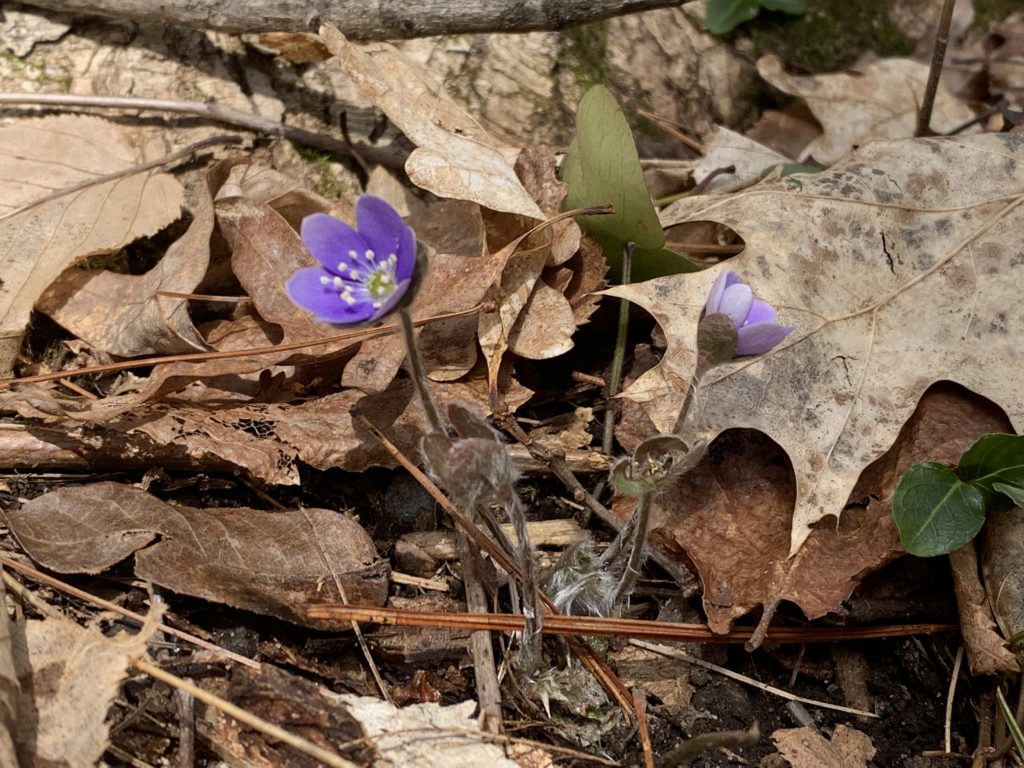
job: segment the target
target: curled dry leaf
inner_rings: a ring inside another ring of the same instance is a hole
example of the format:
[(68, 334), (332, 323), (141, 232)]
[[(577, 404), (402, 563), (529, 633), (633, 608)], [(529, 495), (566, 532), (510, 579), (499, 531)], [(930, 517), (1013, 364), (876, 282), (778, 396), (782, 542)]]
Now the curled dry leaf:
[(187, 299), (159, 295), (159, 292), (192, 293), (205, 277), (210, 261), (210, 238), (214, 229), (213, 196), (231, 168), (228, 161), (219, 164), (207, 176), (206, 183), (198, 186), (192, 211), (193, 219), (185, 234), (169, 246), (163, 258), (144, 275), (121, 274), (105, 270), (99, 271), (69, 270), (47, 290), (37, 303), (37, 308), (94, 348), (122, 358), (161, 354), (168, 355), (208, 350), (208, 346), (194, 326), (189, 316)]
[[(811, 158), (825, 165), (831, 165), (858, 146), (874, 140), (911, 138), (914, 134), (919, 106), (922, 102), (929, 69), (927, 65), (910, 59), (884, 59), (864, 66), (853, 72), (803, 76), (790, 75), (783, 70), (781, 60), (775, 56), (765, 56), (758, 61), (757, 68), (762, 77), (772, 85), (786, 93), (804, 99), (814, 116), (823, 125), (824, 133), (803, 148), (799, 159)], [(942, 134), (974, 118), (967, 104), (950, 95), (941, 84), (936, 96), (931, 125), (932, 131)]]
[(5, 197), (0, 203), (0, 324), (0, 376), (9, 373), (35, 302), (62, 271), (87, 256), (114, 251), (138, 238), (154, 234), (179, 216), (183, 198), (183, 190), (174, 178), (154, 168), (132, 172), (135, 167), (157, 156), (144, 147), (145, 132), (91, 117), (69, 116), (23, 121), (0, 129), (0, 175), (5, 181)]
[(378, 558), (372, 541), (357, 523), (341, 513), (322, 509), (302, 509), (273, 513), (243, 508), (199, 509), (170, 505), (141, 490), (110, 482), (54, 490), (7, 512), (8, 523), (22, 547), (37, 562), (59, 572), (98, 573), (134, 553), (136, 574), (168, 589), (301, 624), (323, 626), (322, 621), (311, 624), (305, 615), (305, 605), (331, 599), (346, 600), (354, 604), (382, 605), (387, 596), (388, 565)]
[[(734, 228), (746, 242), (746, 250), (724, 267), (737, 272), (797, 330), (783, 344), (761, 357), (740, 359), (712, 370), (696, 388), (694, 407), (696, 437), (709, 440), (728, 428), (745, 427), (762, 430), (782, 446), (794, 464), (797, 492), (791, 530), (791, 552), (797, 551), (819, 519), (840, 514), (862, 470), (889, 449), (926, 389), (938, 380), (952, 380), (990, 399), (1005, 410), (1016, 428), (1024, 428), (1024, 392), (1010, 373), (1021, 366), (1022, 352), (1017, 331), (1024, 323), (1019, 287), (1024, 281), (1024, 248), (1018, 234), (1024, 227), (1024, 183), (1017, 169), (1024, 160), (1024, 134), (871, 143), (831, 170), (814, 175), (796, 175), (758, 185), (728, 199), (683, 200), (665, 213), (669, 224), (707, 218)], [(607, 293), (634, 301), (652, 313), (664, 330), (668, 347), (660, 367), (644, 375), (624, 395), (652, 400), (650, 381), (670, 383), (670, 396), (681, 398), (696, 366), (696, 324), (719, 268), (610, 289)], [(655, 424), (663, 432), (673, 424)]]
[(406, 171), (414, 184), (444, 198), (470, 200), (492, 210), (513, 213), (542, 220), (545, 216), (512, 170), (520, 150), (499, 141), (449, 97), (426, 69), (413, 62), (388, 43), (377, 43), (361, 46), (351, 43), (334, 25), (326, 24), (320, 28), (321, 39), (342, 65), (364, 99), (378, 108), (417, 146), (406, 162)]
[(963, 640), (969, 667), (973, 675), (1010, 675), (1020, 672), (1020, 664), (1016, 655), (1006, 647), (1006, 640), (999, 632), (986, 591), (980, 580), (976, 547), (973, 541), (948, 554), (958, 609), (960, 630)]
[(1024, 634), (1024, 514), (1020, 508), (1015, 508), (989, 513), (986, 519), (982, 547), (982, 564), (985, 590), (992, 613), (1006, 641), (1018, 642)]
[[(84, 766), (98, 764), (108, 745), (109, 726), (106, 715), (118, 695), (132, 660), (145, 656), (148, 642), (155, 634), (158, 624), (158, 612), (153, 612), (139, 632), (108, 637), (96, 627), (86, 628), (61, 617), (26, 621), (17, 633), (21, 638), (15, 658), (20, 688), (15, 735), (21, 755), (31, 759), (30, 765), (49, 765)], [(16, 766), (17, 762), (3, 764)]]

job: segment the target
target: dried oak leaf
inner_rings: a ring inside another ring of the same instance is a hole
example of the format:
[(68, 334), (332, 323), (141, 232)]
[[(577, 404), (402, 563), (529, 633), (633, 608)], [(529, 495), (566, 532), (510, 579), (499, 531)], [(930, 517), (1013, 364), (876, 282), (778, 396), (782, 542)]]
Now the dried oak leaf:
[(66, 269), (87, 256), (115, 251), (138, 238), (154, 234), (179, 216), (184, 194), (178, 181), (154, 168), (133, 172), (135, 167), (156, 157), (143, 131), (91, 117), (67, 116), (24, 121), (0, 128), (0, 178), (4, 179), (4, 195), (0, 210), (0, 376), (10, 371), (33, 306), (46, 288)]
[[(771, 55), (760, 59), (757, 64), (759, 74), (772, 85), (786, 93), (803, 99), (824, 130), (823, 134), (806, 145), (800, 153), (800, 159), (812, 158), (821, 164), (830, 165), (858, 146), (874, 140), (908, 138), (914, 135), (918, 113), (928, 76), (928, 65), (909, 59), (885, 59), (859, 67), (857, 71), (805, 76), (786, 74), (778, 57)], [(975, 116), (966, 104), (950, 95), (941, 84), (936, 95), (931, 128), (940, 135), (970, 120)]]
[(779, 309), (781, 321), (798, 327), (785, 342), (766, 355), (738, 360), (714, 369), (697, 385), (693, 407), (695, 436), (710, 440), (729, 427), (760, 429), (781, 445), (793, 463), (797, 486), (789, 550), (795, 554), (819, 519), (840, 514), (862, 470), (889, 449), (926, 389), (938, 380), (952, 380), (1002, 406), (1017, 429), (1024, 427), (1024, 392), (1011, 372), (1021, 367), (1024, 306), (1020, 301), (1020, 285), (1024, 284), (1024, 174), (1024, 134), (1008, 134), (871, 143), (829, 171), (765, 182), (729, 198), (698, 198), (682, 201), (665, 213), (668, 224), (708, 218), (734, 228), (746, 242), (745, 251), (719, 268), (607, 290), (652, 312), (666, 334), (667, 352), (659, 367), (641, 377), (624, 395), (638, 400), (672, 396), (680, 403), (696, 364), (695, 329), (712, 282), (722, 268), (737, 271), (763, 298)]
[(386, 562), (379, 559), (369, 535), (353, 520), (341, 513), (322, 509), (300, 509), (274, 513), (244, 508), (197, 509), (168, 504), (141, 490), (109, 481), (85, 486), (61, 488), (38, 497), (6, 513), (9, 526), (22, 547), (36, 562), (59, 572), (99, 572), (135, 553), (135, 574), (171, 590), (309, 626), (323, 626), (323, 622), (311, 622), (305, 616), (304, 606), (330, 598), (358, 604), (382, 605), (387, 596), (389, 574)]

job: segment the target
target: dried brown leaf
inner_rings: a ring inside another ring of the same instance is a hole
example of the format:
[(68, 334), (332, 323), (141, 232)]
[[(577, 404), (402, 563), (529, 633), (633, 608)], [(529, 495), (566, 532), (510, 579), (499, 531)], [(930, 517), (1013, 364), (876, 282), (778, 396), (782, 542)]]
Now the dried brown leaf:
[(775, 444), (755, 432), (729, 433), (719, 439), (699, 466), (657, 499), (651, 540), (670, 553), (685, 552), (700, 574), (709, 626), (716, 632), (726, 632), (736, 618), (759, 606), (764, 606), (762, 628), (770, 621), (780, 600), (793, 601), (811, 620), (839, 610), (863, 577), (903, 553), (891, 515), (891, 499), (901, 476), (912, 465), (925, 459), (954, 460), (983, 433), (1005, 430), (1005, 419), (990, 405), (948, 388), (939, 388), (925, 395), (918, 409), (892, 449), (864, 472), (850, 498), (859, 506), (847, 510), (837, 524), (823, 524), (814, 527), (802, 548), (790, 558), (788, 532), (793, 499), (792, 472)]
[[(803, 148), (798, 159), (812, 158), (822, 164), (831, 165), (858, 146), (876, 140), (909, 138), (913, 136), (928, 74), (928, 65), (909, 59), (884, 59), (864, 66), (853, 72), (798, 76), (787, 74), (777, 56), (765, 56), (757, 62), (758, 71), (766, 81), (788, 94), (802, 98), (825, 131)], [(965, 103), (952, 96), (940, 85), (936, 98), (931, 124), (932, 131), (942, 134), (970, 120), (974, 114)]]
[(1018, 299), (1024, 255), (1018, 233), (1024, 226), (1024, 186), (1017, 168), (1024, 159), (1024, 135), (1009, 134), (871, 143), (830, 171), (765, 182), (727, 199), (683, 200), (666, 213), (670, 222), (712, 219), (735, 229), (747, 243), (745, 251), (718, 269), (610, 289), (607, 293), (634, 301), (655, 314), (669, 345), (659, 369), (641, 378), (624, 396), (640, 391), (648, 401), (659, 383), (669, 381), (678, 399), (687, 387), (695, 366), (695, 328), (712, 282), (722, 268), (737, 271), (763, 298), (779, 308), (781, 321), (798, 327), (785, 342), (767, 355), (739, 360), (712, 370), (697, 387), (694, 404), (695, 430), (706, 440), (734, 426), (759, 429), (780, 443), (794, 464), (797, 488), (790, 549), (795, 552), (818, 520), (841, 512), (862, 470), (891, 446), (925, 390), (937, 380), (953, 380), (989, 398), (1006, 410), (1015, 426), (1024, 429), (1024, 392), (1009, 372), (1019, 368), (1023, 355), (1015, 329), (1024, 326), (1024, 307)]
[(989, 513), (986, 518), (982, 547), (982, 565), (986, 592), (991, 610), (1004, 637), (1008, 640), (1024, 636), (1024, 515), (1019, 507)]
[(778, 750), (794, 768), (867, 768), (876, 751), (869, 737), (861, 731), (840, 724), (836, 728), (830, 740), (825, 738), (818, 730), (812, 727), (806, 727), (791, 729), (779, 729), (772, 734), (772, 738)]
[(4, 198), (0, 203), (0, 273), (0, 376), (9, 371), (36, 300), (63, 271), (86, 256), (113, 251), (143, 236), (154, 234), (179, 216), (184, 192), (175, 179), (155, 169), (131, 173), (132, 168), (151, 158), (142, 147), (144, 132), (95, 118), (66, 116), (23, 121), (0, 129), (0, 176), (6, 181)]
[(158, 622), (151, 618), (138, 633), (107, 637), (96, 628), (84, 628), (59, 616), (40, 621), (26, 621), (16, 641), (15, 658), (20, 662), (18, 673), (22, 686), (18, 708), (22, 715), (18, 721), (17, 739), (22, 765), (46, 765), (89, 766), (97, 764), (108, 745), (107, 712), (117, 696), (131, 661), (145, 654), (148, 641), (156, 631)]
[[(471, 309), (480, 303), (505, 266), (509, 253), (504, 249), (490, 255), (487, 250), (486, 233), (479, 206), (465, 201), (443, 201), (409, 218), (407, 222), (415, 231), (418, 240), (428, 248), (428, 267), (422, 285), (410, 308), (414, 320)], [(430, 324), (417, 330), (418, 343), (430, 379), (449, 382), (464, 375), (477, 363), (476, 318), (471, 315)], [(405, 347), (402, 339), (396, 336), (364, 344), (347, 365), (342, 381), (344, 385), (370, 392), (385, 390), (398, 371), (405, 357)]]
[(996, 625), (985, 588), (980, 582), (976, 546), (972, 543), (951, 552), (949, 556), (960, 620), (960, 630), (963, 638), (970, 669), (973, 675), (994, 674), (1014, 674), (1020, 671), (1019, 662), (1014, 653), (1006, 647), (1006, 639), (1000, 634)]
[(508, 212), (543, 220), (544, 215), (512, 170), (520, 150), (499, 141), (449, 97), (426, 69), (413, 62), (391, 45), (382, 42), (361, 46), (350, 43), (334, 25), (326, 24), (320, 28), (321, 39), (339, 61), (364, 100), (379, 108), (417, 147), (406, 161), (406, 170), (413, 183), (443, 198), (469, 200), (496, 211)]
[(371, 539), (357, 523), (343, 514), (323, 509), (302, 509), (273, 513), (243, 508), (198, 509), (167, 504), (141, 490), (110, 482), (54, 490), (7, 512), (8, 524), (29, 556), (44, 566), (60, 572), (99, 572), (135, 553), (135, 574), (172, 590), (310, 626), (304, 610), (308, 604), (334, 599), (360, 604), (382, 605), (387, 596), (388, 565), (378, 558)]
[(119, 357), (135, 357), (144, 355), (188, 353), (210, 349), (188, 317), (188, 299), (157, 295), (162, 292), (192, 293), (205, 277), (210, 261), (210, 238), (214, 228), (213, 196), (230, 169), (229, 161), (220, 164), (209, 173), (206, 183), (197, 188), (197, 199), (192, 207), (193, 219), (186, 233), (170, 246), (159, 263), (143, 275), (122, 274), (109, 271), (68, 270), (45, 292), (36, 307), (94, 348)]

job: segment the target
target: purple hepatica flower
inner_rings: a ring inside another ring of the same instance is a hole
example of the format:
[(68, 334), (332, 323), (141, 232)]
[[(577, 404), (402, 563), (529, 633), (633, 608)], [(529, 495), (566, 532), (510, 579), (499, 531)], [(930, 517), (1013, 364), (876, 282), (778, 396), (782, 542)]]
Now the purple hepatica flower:
[(320, 320), (337, 324), (355, 324), (375, 321), (394, 309), (409, 288), (416, 264), (416, 242), (414, 232), (388, 203), (378, 197), (363, 195), (356, 203), (357, 230), (329, 214), (317, 213), (304, 217), (299, 231), (303, 242), (322, 266), (300, 269), (287, 283), (287, 292), (294, 303), (314, 313)]
[(741, 281), (735, 272), (728, 271), (719, 274), (714, 283), (704, 311), (705, 316), (714, 313), (726, 314), (732, 321), (736, 329), (738, 338), (735, 356), (749, 356), (762, 354), (772, 349), (794, 330), (796, 326), (783, 326), (776, 322), (776, 312), (767, 302), (754, 298), (752, 289)]

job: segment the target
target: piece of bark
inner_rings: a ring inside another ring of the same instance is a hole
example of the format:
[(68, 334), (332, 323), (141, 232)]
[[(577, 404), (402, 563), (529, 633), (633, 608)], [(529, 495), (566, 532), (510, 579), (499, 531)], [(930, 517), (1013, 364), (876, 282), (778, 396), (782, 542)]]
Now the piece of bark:
[[(585, 533), (575, 520), (558, 520), (540, 521), (528, 523), (528, 533), (535, 546), (567, 547), (581, 542), (585, 537)], [(427, 531), (404, 534), (398, 540), (398, 544), (415, 546), (428, 556), (438, 560), (454, 560), (457, 555), (457, 550), (455, 533), (451, 531)], [(508, 537), (513, 538), (513, 530), (511, 524), (506, 524), (501, 526)]]
[(164, 0), (155, 4), (148, 0), (28, 0), (27, 4), (71, 14), (88, 14), (140, 21), (149, 21), (236, 33), (276, 31), (315, 31), (323, 21), (335, 21), (348, 38), (359, 40), (381, 40), (487, 32), (521, 32), (562, 29), (573, 25), (641, 11), (678, 5), (678, 0), (561, 0), (557, 4), (539, 0), (411, 0), (401, 3), (372, 0), (309, 0), (303, 3), (292, 0)]

